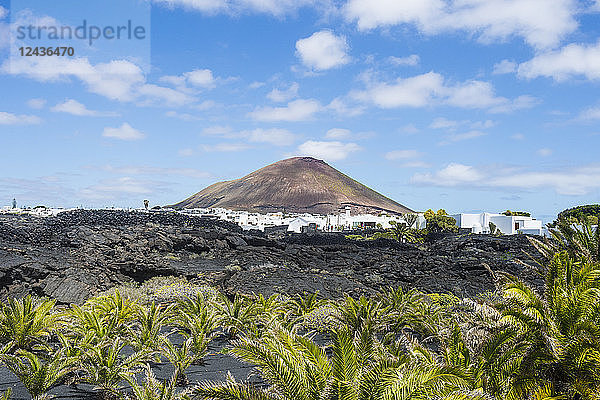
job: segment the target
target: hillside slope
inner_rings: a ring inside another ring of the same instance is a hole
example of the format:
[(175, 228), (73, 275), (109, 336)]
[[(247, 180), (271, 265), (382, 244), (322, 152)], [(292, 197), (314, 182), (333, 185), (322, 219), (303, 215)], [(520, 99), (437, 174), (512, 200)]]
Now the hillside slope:
[(178, 209), (220, 207), (235, 210), (244, 210), (256, 212), (276, 212), (280, 211), (301, 213), (305, 212), (323, 214), (336, 213), (348, 206), (355, 212), (367, 212), (374, 213), (384, 211), (395, 213), (409, 213), (413, 211), (365, 186), (333, 168), (323, 161), (308, 157), (295, 157), (274, 163), (237, 180), (216, 183), (183, 201), (172, 206)]

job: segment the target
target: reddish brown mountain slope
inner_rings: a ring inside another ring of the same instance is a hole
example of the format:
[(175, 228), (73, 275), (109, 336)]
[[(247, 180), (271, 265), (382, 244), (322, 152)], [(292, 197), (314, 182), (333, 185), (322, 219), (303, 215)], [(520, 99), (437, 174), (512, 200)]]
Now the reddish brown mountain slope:
[(397, 213), (413, 212), (406, 207), (370, 189), (333, 168), (323, 161), (308, 157), (296, 157), (277, 162), (236, 180), (216, 183), (183, 201), (174, 205), (175, 208), (199, 208), (220, 207), (235, 210), (245, 210), (257, 212), (274, 212), (281, 211), (301, 213), (305, 212), (322, 214), (336, 213), (349, 205), (356, 212), (374, 212), (387, 211)]

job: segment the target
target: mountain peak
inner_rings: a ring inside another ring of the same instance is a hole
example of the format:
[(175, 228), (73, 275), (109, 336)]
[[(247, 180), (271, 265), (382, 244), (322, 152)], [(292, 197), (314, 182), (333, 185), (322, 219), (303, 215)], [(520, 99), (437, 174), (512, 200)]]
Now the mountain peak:
[(350, 207), (356, 212), (379, 212), (406, 213), (412, 211), (406, 207), (376, 192), (338, 171), (323, 161), (310, 157), (293, 157), (276, 162), (236, 180), (216, 183), (183, 201), (174, 205), (175, 208), (202, 208), (219, 207), (236, 210), (245, 210), (255, 212), (274, 212), (281, 211), (302, 213), (304, 212), (320, 214), (336, 213)]

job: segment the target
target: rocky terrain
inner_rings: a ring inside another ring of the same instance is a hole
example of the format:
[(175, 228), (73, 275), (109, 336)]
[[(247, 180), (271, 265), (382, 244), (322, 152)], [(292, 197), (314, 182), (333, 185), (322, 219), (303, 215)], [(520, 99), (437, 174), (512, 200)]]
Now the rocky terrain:
[(29, 293), (56, 298), (60, 303), (80, 303), (91, 296), (116, 285), (128, 282), (142, 282), (154, 276), (178, 275), (211, 284), (229, 293), (294, 293), (318, 290), (323, 296), (334, 298), (346, 293), (359, 295), (371, 293), (384, 286), (416, 287), (427, 292), (451, 292), (460, 296), (471, 296), (494, 288), (497, 272), (502, 271), (518, 276), (537, 285), (541, 283), (528, 264), (534, 265), (535, 250), (524, 235), (498, 237), (479, 235), (452, 235), (433, 238), (419, 245), (402, 244), (391, 240), (361, 241), (348, 240), (341, 234), (292, 235), (266, 236), (259, 232), (249, 233), (232, 224), (169, 212), (86, 211), (78, 210), (47, 218), (0, 216), (0, 297), (21, 296)]

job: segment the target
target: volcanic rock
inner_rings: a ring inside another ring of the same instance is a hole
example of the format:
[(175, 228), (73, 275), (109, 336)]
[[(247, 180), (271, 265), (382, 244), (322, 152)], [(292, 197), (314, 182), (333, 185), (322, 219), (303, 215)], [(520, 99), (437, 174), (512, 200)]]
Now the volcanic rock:
[(243, 232), (238, 226), (225, 222), (187, 216), (171, 212), (133, 212), (100, 210), (94, 211), (80, 210), (46, 218), (0, 216), (0, 298), (33, 294), (55, 298), (62, 304), (78, 303), (119, 284), (141, 282), (157, 276), (183, 276), (193, 280), (202, 275), (205, 282), (229, 294), (237, 293), (288, 294), (319, 291), (323, 297), (337, 298), (346, 293), (353, 295), (369, 294), (388, 286), (414, 287), (427, 292), (449, 292), (461, 297), (470, 296), (494, 289), (499, 270), (517, 276), (538, 287), (543, 284), (535, 271), (536, 261), (542, 260), (525, 235), (506, 236), (474, 235), (440, 235), (418, 245), (404, 244), (388, 239), (357, 241), (348, 239), (342, 233), (292, 234), (272, 236)]

